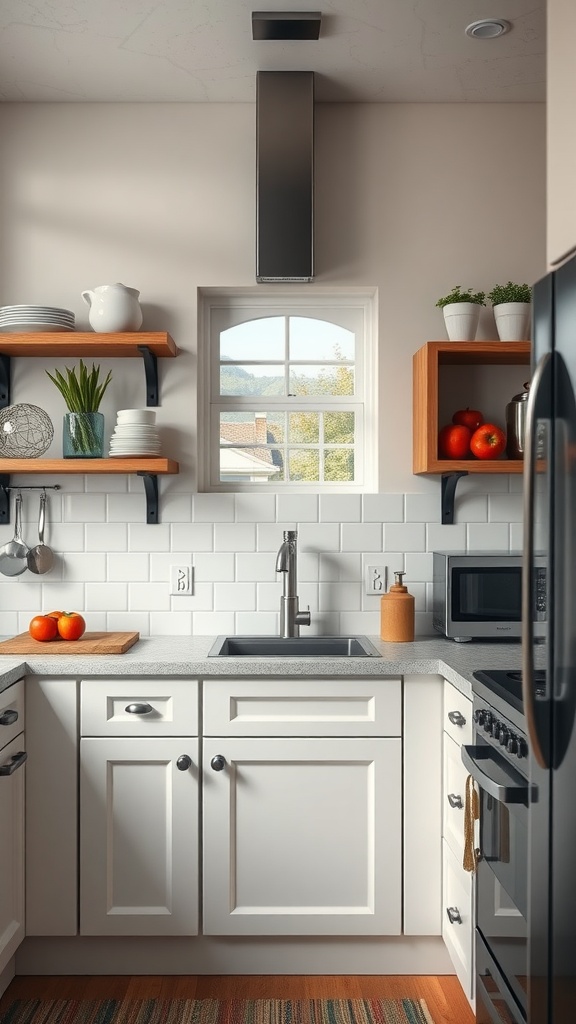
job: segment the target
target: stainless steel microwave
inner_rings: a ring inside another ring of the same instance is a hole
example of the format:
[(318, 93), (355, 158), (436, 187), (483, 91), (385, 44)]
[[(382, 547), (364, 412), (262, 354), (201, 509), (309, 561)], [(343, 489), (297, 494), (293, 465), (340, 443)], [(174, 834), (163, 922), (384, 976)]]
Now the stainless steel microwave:
[[(433, 552), (433, 628), (447, 637), (460, 642), (476, 639), (516, 639), (521, 637), (521, 589), (522, 555), (491, 552)], [(534, 575), (533, 602), (534, 637), (544, 637), (546, 625), (546, 570), (543, 557), (542, 564), (536, 564)]]

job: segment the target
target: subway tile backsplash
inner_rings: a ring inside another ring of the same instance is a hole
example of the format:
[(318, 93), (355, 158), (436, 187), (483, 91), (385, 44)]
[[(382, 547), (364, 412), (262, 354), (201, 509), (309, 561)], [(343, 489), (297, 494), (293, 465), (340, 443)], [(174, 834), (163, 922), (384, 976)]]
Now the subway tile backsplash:
[[(143, 635), (202, 635), (234, 632), (271, 634), (278, 631), (282, 581), (275, 571), (276, 554), (286, 529), (298, 529), (298, 590), (302, 607), (311, 606), (312, 624), (304, 633), (346, 632), (379, 634), (379, 597), (363, 592), (366, 565), (387, 565), (391, 583), (394, 571), (406, 569), (405, 581), (416, 599), (416, 634), (431, 635), (432, 551), (436, 549), (516, 551), (522, 545), (522, 497), (518, 476), (469, 477), (460, 481), (456, 496), (454, 525), (440, 525), (440, 485), (421, 493), (390, 493), (357, 495), (187, 494), (160, 480), (160, 524), (146, 526), (143, 493), (115, 476), (95, 487), (96, 477), (62, 478), (62, 491), (49, 493), (49, 523), (45, 539), (58, 554), (54, 571), (40, 578), (27, 572), (17, 578), (0, 577), (0, 634), (8, 635), (25, 630), (34, 612), (68, 607), (86, 613), (89, 630), (137, 630)], [(194, 594), (176, 597), (170, 593), (170, 566), (189, 564), (194, 566)], [(36, 543), (37, 494), (24, 492), (24, 539), (30, 544)], [(0, 545), (13, 537), (13, 523), (0, 527)]]

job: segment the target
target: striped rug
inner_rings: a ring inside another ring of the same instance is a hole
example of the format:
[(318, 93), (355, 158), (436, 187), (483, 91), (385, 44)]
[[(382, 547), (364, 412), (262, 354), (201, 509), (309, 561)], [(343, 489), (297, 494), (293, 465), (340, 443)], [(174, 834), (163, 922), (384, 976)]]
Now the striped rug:
[(423, 1000), (400, 999), (302, 1000), (159, 1000), (15, 1000), (2, 1016), (0, 1024), (435, 1024)]

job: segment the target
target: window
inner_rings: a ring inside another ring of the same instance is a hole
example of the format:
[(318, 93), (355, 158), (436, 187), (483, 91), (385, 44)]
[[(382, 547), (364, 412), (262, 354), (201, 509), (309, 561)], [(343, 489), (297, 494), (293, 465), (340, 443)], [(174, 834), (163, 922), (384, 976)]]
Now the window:
[(201, 429), (204, 433), (202, 488), (206, 490), (360, 490), (366, 487), (371, 469), (364, 450), (368, 418), (367, 361), (373, 374), (372, 359), (368, 360), (367, 323), (371, 321), (370, 297), (338, 293), (328, 299), (261, 295), (219, 294), (206, 289), (200, 343), (204, 375), (199, 392)]

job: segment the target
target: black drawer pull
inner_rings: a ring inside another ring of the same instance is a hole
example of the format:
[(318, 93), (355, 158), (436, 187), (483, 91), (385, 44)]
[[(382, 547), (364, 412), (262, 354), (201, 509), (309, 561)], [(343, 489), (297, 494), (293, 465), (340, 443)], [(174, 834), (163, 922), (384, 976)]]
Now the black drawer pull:
[(17, 769), (23, 765), (27, 758), (27, 752), (19, 752), (11, 756), (9, 763), (0, 766), (0, 776), (8, 776), (13, 774)]
[(447, 907), (446, 910), (448, 918), (451, 924), (457, 923), (462, 925), (462, 919), (458, 908), (454, 907)]
[(219, 771), (223, 770), (226, 764), (226, 761), (223, 755), (217, 754), (212, 758), (210, 763), (211, 767), (214, 771)]
[(138, 715), (146, 715), (151, 713), (154, 709), (150, 704), (146, 703), (133, 703), (126, 706), (125, 711), (128, 713)]
[(4, 712), (0, 715), (0, 725), (7, 726), (12, 724), (17, 721), (19, 716), (17, 711), (13, 709), (9, 709)]
[(189, 755), (183, 754), (178, 757), (176, 763), (178, 770), (182, 771), (186, 771), (190, 768), (192, 764), (192, 760)]
[(460, 711), (452, 711), (448, 713), (448, 718), (452, 724), (461, 727), (466, 724), (466, 718), (462, 715)]
[(459, 809), (463, 808), (463, 803), (462, 799), (459, 795), (453, 794), (447, 794), (447, 798), (449, 803), (452, 808), (459, 808)]

